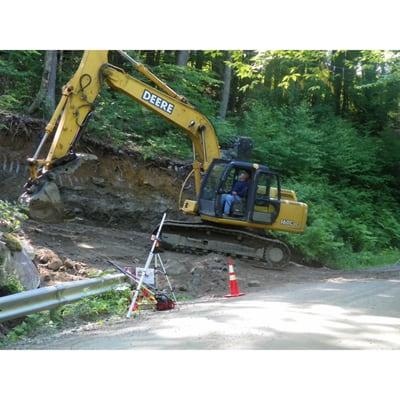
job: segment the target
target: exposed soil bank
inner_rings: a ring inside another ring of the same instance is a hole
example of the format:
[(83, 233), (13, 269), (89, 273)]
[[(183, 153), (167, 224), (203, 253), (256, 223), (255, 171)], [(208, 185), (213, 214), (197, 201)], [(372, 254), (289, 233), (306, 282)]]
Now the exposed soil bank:
[[(101, 224), (129, 227), (136, 229), (148, 229), (157, 224), (163, 212), (167, 212), (169, 218), (183, 218), (178, 209), (178, 194), (183, 180), (190, 168), (190, 163), (161, 159), (146, 162), (136, 154), (128, 154), (85, 140), (77, 151), (90, 153), (97, 156), (97, 161), (85, 162), (73, 175), (61, 175), (56, 179), (67, 213), (70, 217), (79, 216)], [(0, 122), (5, 120), (9, 129), (3, 128), (0, 132), (0, 198), (8, 200), (16, 200), (23, 191), (23, 187), (28, 177), (26, 158), (32, 156), (39, 141), (39, 135), (43, 126), (39, 120), (22, 120), (19, 125), (13, 118), (0, 114)]]

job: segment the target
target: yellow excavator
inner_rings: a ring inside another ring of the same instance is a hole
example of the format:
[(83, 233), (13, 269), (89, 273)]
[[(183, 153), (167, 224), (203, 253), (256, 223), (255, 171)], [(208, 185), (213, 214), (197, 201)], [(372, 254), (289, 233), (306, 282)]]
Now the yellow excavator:
[[(239, 160), (222, 160), (216, 132), (211, 122), (184, 97), (178, 94), (143, 65), (132, 58), (124, 51), (117, 52), (132, 65), (137, 72), (149, 80), (152, 84), (147, 84), (127, 73), (122, 69), (108, 62), (109, 51), (85, 51), (78, 69), (68, 83), (63, 87), (61, 98), (33, 157), (28, 159), (30, 175), (22, 199), (29, 203), (31, 218), (50, 221), (63, 216), (62, 202), (55, 181), (57, 174), (71, 173), (80, 166), (81, 159), (75, 150), (77, 143), (95, 108), (95, 101), (104, 83), (114, 90), (121, 92), (178, 127), (189, 137), (193, 145), (193, 168), (183, 185), (193, 176), (196, 198), (179, 201), (180, 210), (186, 214), (200, 217), (191, 221), (166, 221), (163, 228), (162, 241), (164, 247), (181, 252), (216, 252), (265, 261), (266, 267), (281, 268), (290, 260), (290, 251), (285, 243), (267, 236), (266, 232), (271, 230), (297, 233), (304, 232), (307, 218), (307, 204), (298, 201), (294, 191), (281, 188), (279, 175), (263, 165)], [(240, 201), (234, 202), (228, 213), (222, 213), (223, 195), (229, 193), (243, 175), (247, 179), (246, 192)], [(45, 143), (51, 136), (52, 142), (46, 158), (39, 157)]]

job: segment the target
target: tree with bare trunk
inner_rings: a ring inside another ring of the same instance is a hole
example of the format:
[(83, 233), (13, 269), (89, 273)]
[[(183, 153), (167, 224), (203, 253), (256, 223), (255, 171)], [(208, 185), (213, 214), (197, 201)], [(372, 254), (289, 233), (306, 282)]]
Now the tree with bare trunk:
[(182, 66), (186, 66), (188, 62), (190, 54), (190, 51), (188, 50), (180, 50), (179, 52), (178, 50), (177, 61), (177, 65)]
[(229, 63), (230, 59), (230, 54), (227, 50), (225, 53), (225, 62), (223, 79), (223, 83), (222, 96), (220, 105), (219, 114), (220, 118), (225, 119), (228, 108), (229, 100), (230, 96), (232, 69)]
[(42, 107), (46, 118), (50, 116), (54, 112), (55, 106), (55, 90), (56, 86), (57, 66), (57, 50), (49, 50), (45, 52), (44, 67), (42, 75), (41, 84), (38, 92), (33, 102), (29, 108), (28, 111), (29, 114), (33, 114), (36, 110)]

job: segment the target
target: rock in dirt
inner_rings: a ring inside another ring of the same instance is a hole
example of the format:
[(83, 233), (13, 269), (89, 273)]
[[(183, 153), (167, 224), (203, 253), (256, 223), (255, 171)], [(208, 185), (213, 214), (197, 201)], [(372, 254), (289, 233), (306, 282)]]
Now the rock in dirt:
[(67, 269), (71, 270), (75, 270), (75, 262), (68, 258), (64, 261), (64, 267)]
[(208, 266), (202, 263), (196, 262), (193, 267), (190, 271), (191, 274), (200, 274), (204, 271), (205, 271), (207, 267)]
[(247, 285), (249, 287), (260, 287), (261, 285), (260, 281), (256, 280), (252, 280), (248, 282)]
[(35, 261), (36, 261), (40, 264), (46, 264), (55, 257), (58, 257), (52, 250), (44, 248), (37, 250), (35, 256)]
[(53, 260), (48, 263), (47, 268), (53, 271), (56, 271), (60, 269), (60, 268), (63, 264), (60, 258), (54, 258)]
[(14, 253), (11, 259), (11, 261), (17, 276), (25, 290), (29, 290), (37, 288), (40, 284), (40, 278), (39, 273), (36, 267), (24, 248), (21, 252)]
[(178, 276), (187, 272), (192, 266), (192, 265), (188, 263), (184, 258), (182, 261), (169, 260), (166, 264), (166, 268), (168, 275), (174, 276)]
[(30, 195), (26, 193), (21, 196), (22, 201), (29, 205), (29, 214), (31, 218), (38, 221), (51, 222), (59, 222), (63, 220), (64, 214), (64, 209), (57, 183), (49, 181), (37, 193)]
[(49, 282), (52, 278), (51, 274), (46, 269), (42, 268), (41, 267), (40, 272), (41, 280), (44, 282)]
[(101, 187), (105, 187), (106, 186), (105, 181), (106, 180), (100, 177), (91, 177), (91, 181), (97, 186)]
[(58, 271), (63, 264), (63, 263), (57, 254), (52, 251), (53, 250), (42, 248), (44, 249), (39, 249), (36, 253), (35, 259), (38, 264), (42, 267), (44, 267), (53, 271)]

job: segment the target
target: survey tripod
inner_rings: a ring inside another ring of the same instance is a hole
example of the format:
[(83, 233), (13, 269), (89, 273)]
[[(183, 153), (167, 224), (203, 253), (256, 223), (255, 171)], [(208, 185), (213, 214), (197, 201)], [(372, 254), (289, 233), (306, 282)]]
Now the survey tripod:
[(142, 290), (146, 297), (149, 297), (156, 302), (156, 308), (160, 310), (173, 308), (174, 307), (163, 308), (159, 308), (160, 303), (159, 302), (160, 297), (164, 298), (167, 297), (164, 293), (159, 293), (155, 284), (154, 288), (149, 285), (144, 285), (144, 279), (153, 259), (154, 261), (154, 270), (155, 274), (161, 272), (167, 281), (173, 301), (173, 305), (177, 304), (177, 300), (166, 270), (160, 255), (157, 250), (159, 246), (161, 230), (166, 217), (166, 212), (164, 214), (156, 235), (152, 235), (153, 243), (144, 267), (141, 272), (140, 277), (119, 265), (107, 257), (107, 261), (136, 284), (136, 288), (129, 309), (127, 316), (129, 318), (135, 309), (140, 291)]
[(137, 283), (137, 286), (135, 291), (127, 314), (127, 318), (130, 318), (135, 307), (140, 291), (142, 288), (144, 279), (149, 268), (154, 258), (154, 270), (156, 274), (160, 269), (166, 279), (170, 289), (172, 297), (175, 303), (177, 302), (175, 294), (168, 276), (163, 262), (160, 255), (157, 250), (160, 244), (160, 236), (163, 225), (166, 217), (166, 213), (164, 213), (162, 219), (155, 236), (153, 234), (152, 238), (153, 242), (144, 267), (142, 271), (141, 275)]

